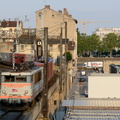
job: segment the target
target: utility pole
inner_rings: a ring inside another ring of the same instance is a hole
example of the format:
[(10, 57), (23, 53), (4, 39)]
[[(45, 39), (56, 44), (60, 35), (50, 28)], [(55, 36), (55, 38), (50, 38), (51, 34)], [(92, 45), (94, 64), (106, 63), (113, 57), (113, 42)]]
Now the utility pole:
[(65, 93), (66, 97), (65, 97), (67, 100), (67, 94), (68, 96), (67, 89), (67, 22), (65, 22)]
[(12, 55), (12, 63), (13, 71), (15, 71), (15, 52), (17, 51), (18, 53), (18, 31), (19, 23), (19, 19), (17, 17), (17, 22), (16, 26), (17, 26), (16, 34), (16, 38), (13, 43), (13, 49), (11, 49)]
[(17, 18), (17, 24), (16, 37), (16, 52), (20, 52), (18, 50), (18, 40), (19, 28), (19, 18)]
[(44, 118), (45, 118), (49, 117), (47, 116), (48, 112), (48, 78), (47, 73), (48, 59), (48, 29), (46, 26), (44, 29), (44, 84), (43, 82), (44, 86), (44, 90), (43, 101), (43, 109), (42, 110)]
[(13, 47), (13, 49), (11, 49), (12, 55), (12, 66), (14, 72), (15, 70), (15, 58), (16, 46), (16, 40), (14, 40)]
[(61, 27), (60, 40), (60, 78), (59, 82), (60, 86), (60, 94), (62, 90), (62, 33), (63, 35), (62, 31), (62, 27)]

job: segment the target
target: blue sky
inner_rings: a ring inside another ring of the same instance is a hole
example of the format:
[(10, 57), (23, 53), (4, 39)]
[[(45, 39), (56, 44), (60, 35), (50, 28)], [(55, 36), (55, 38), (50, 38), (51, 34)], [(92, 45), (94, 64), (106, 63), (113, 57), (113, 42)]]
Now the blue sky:
[[(3, 19), (9, 20), (9, 17), (12, 21), (13, 20), (16, 18), (18, 18), (24, 22), (24, 26), (27, 27), (35, 27), (35, 19), (36, 21), (35, 15), (35, 11), (42, 9), (46, 5), (50, 5), (52, 9), (56, 11), (61, 10), (63, 10), (63, 8), (67, 8), (68, 12), (76, 19), (79, 21), (84, 21), (84, 18), (86, 18), (86, 21), (98, 21), (98, 23), (92, 23), (86, 24), (86, 33), (89, 35), (91, 35), (93, 31), (95, 31), (96, 28), (103, 27), (113, 28), (114, 27), (120, 27), (120, 0), (0, 0), (0, 5), (1, 3), (0, 10), (0, 20), (4, 20)], [(80, 23), (76, 26), (78, 27), (81, 32), (82, 30), (82, 24)], [(26, 15), (28, 20), (29, 18), (29, 22), (24, 20)], [(111, 22), (109, 23), (99, 23), (101, 22)]]

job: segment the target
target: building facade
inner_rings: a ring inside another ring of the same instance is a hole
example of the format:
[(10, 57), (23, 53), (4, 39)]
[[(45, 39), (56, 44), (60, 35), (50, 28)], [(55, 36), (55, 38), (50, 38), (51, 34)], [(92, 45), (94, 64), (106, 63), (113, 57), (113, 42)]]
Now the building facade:
[(10, 21), (2, 20), (0, 23), (0, 52), (11, 52), (12, 48), (13, 50), (16, 43), (16, 52), (18, 53), (33, 54), (34, 56), (34, 41), (36, 37), (36, 28), (23, 28), (23, 22), (21, 21), (16, 20), (14, 21)]
[[(76, 68), (77, 66), (77, 35), (76, 28), (77, 20), (74, 19), (68, 12), (66, 8), (63, 9), (63, 11), (61, 10), (56, 11), (50, 8), (50, 5), (46, 5), (45, 8), (44, 8), (40, 10), (36, 11), (36, 35), (39, 39), (39, 36), (42, 40), (43, 38), (43, 34), (41, 34), (42, 32), (40, 34), (41, 29), (42, 31), (44, 27), (48, 27), (48, 38), (52, 40), (53, 39), (60, 39), (61, 27), (62, 29), (62, 38), (65, 39), (65, 21), (67, 24), (67, 38), (69, 41), (67, 44), (67, 51), (70, 51), (72, 55), (73, 59), (75, 63)], [(53, 59), (57, 59), (57, 56), (60, 56), (60, 52), (59, 48), (60, 44), (59, 43), (55, 44), (50, 44), (50, 42), (48, 46), (49, 52), (53, 57)], [(63, 54), (65, 51), (65, 46), (63, 43)], [(73, 69), (75, 68), (76, 70), (75, 66)]]
[(105, 36), (106, 35), (110, 33), (114, 33), (120, 35), (120, 28), (98, 28), (98, 30), (97, 28), (95, 32), (92, 33), (98, 35), (100, 38), (101, 41)]
[(1, 41), (10, 41), (8, 42), (13, 41), (13, 38), (17, 38), (19, 34), (20, 35), (21, 35), (23, 27), (23, 22), (21, 21), (8, 21), (4, 20), (0, 22), (0, 37)]

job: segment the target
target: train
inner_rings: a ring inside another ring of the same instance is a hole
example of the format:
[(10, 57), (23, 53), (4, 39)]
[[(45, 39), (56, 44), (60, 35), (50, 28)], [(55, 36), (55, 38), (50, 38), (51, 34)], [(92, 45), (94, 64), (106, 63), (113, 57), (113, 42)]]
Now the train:
[(33, 62), (35, 59), (34, 55), (21, 53), (17, 53), (5, 52), (0, 52), (0, 63), (12, 66), (14, 60), (14, 62), (17, 70), (18, 69), (21, 70), (19, 69), (24, 69), (29, 66), (31, 66)]
[(28, 106), (32, 105), (36, 99), (38, 99), (40, 97), (40, 93), (43, 89), (43, 67), (33, 66), (32, 69), (25, 70), (24, 72), (22, 71), (17, 72), (12, 70), (10, 71), (5, 71), (1, 72), (1, 76), (0, 77), (1, 81), (0, 94), (0, 98), (2, 105), (17, 104), (17, 105), (20, 104)]
[[(23, 106), (21, 110), (27, 109), (30, 105), (31, 107), (36, 104), (35, 103), (35, 102), (40, 100), (42, 95), (43, 95), (44, 81), (44, 73), (43, 75), (44, 67), (44, 59), (41, 63), (41, 61), (34, 61), (34, 56), (33, 56), (29, 54), (14, 53), (15, 63), (15, 68), (17, 65), (17, 69), (19, 66), (24, 67), (27, 65), (26, 64), (30, 63), (30, 65), (29, 67), (28, 65), (26, 69), (19, 69), (15, 70), (13, 69), (1, 70), (0, 77), (0, 101), (4, 109), (8, 110), (10, 107), (10, 110), (13, 110), (13, 106)], [(12, 53), (0, 53), (0, 63), (7, 65), (12, 65), (13, 61), (13, 57)], [(48, 63), (47, 72), (48, 82), (50, 81), (53, 76), (53, 60), (49, 58)], [(18, 108), (14, 108), (14, 110), (18, 110)]]

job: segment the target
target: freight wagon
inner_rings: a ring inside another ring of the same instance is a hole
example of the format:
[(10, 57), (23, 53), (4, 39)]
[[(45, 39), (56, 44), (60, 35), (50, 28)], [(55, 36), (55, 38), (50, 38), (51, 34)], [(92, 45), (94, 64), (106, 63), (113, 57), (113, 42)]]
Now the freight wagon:
[(30, 54), (15, 53), (14, 52), (14, 56), (13, 53), (8, 53), (0, 52), (0, 63), (12, 66), (14, 60), (16, 68), (19, 69), (23, 69), (24, 68), (25, 70), (25, 67), (31, 66), (34, 60), (34, 56)]

